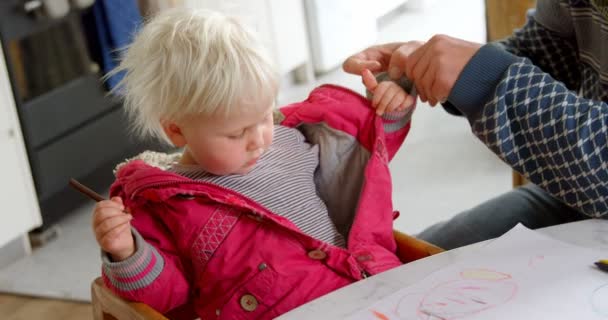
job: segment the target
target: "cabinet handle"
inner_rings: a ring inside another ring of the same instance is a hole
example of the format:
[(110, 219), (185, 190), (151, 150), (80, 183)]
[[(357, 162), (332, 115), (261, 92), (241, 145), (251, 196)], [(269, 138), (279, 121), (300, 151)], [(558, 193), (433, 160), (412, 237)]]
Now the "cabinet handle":
[(13, 130), (12, 128), (8, 130), (8, 136), (11, 138), (15, 137), (15, 133), (14, 128)]

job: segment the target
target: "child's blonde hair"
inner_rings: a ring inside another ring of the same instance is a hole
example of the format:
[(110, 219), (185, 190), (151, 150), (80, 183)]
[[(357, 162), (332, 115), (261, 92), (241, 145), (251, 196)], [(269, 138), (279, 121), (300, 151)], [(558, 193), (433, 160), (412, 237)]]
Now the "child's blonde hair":
[(251, 32), (234, 18), (212, 11), (175, 8), (160, 13), (149, 21), (136, 36), (132, 44), (127, 48), (120, 64), (111, 74), (126, 71), (124, 77), (117, 88), (123, 95), (125, 107), (136, 132), (142, 136), (151, 135), (165, 141), (169, 142), (162, 128), (161, 122), (178, 120), (192, 114), (217, 115), (228, 117), (241, 111), (238, 106), (243, 100), (252, 101), (273, 101), (278, 91), (278, 76), (275, 68), (260, 43)]

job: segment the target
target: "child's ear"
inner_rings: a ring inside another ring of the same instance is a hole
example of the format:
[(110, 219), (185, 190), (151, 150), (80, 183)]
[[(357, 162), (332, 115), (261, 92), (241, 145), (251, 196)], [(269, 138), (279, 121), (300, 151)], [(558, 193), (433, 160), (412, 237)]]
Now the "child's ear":
[(184, 147), (187, 143), (185, 136), (183, 134), (181, 129), (178, 124), (175, 123), (170, 121), (163, 121), (162, 124), (163, 129), (165, 133), (170, 140), (173, 144), (175, 146), (179, 148)]

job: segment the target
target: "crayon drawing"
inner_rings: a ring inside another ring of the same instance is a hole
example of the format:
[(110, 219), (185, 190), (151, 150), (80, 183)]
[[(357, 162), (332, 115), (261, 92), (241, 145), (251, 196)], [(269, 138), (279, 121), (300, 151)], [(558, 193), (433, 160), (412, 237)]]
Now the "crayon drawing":
[(511, 300), (517, 293), (517, 285), (508, 274), (490, 270), (480, 269), (471, 269), (460, 272), (460, 279), (441, 283), (422, 295), (421, 299), (414, 296), (405, 296), (399, 303), (396, 312), (398, 319), (412, 319), (412, 315), (421, 320), (447, 320), (464, 318), (504, 304)]
[(371, 310), (372, 313), (375, 317), (375, 319), (382, 320), (390, 320), (390, 318), (386, 315), (380, 312), (375, 310)]
[(403, 287), (350, 315), (349, 320), (479, 320), (546, 319), (559, 320), (563, 319), (608, 320), (608, 291), (607, 274), (594, 266), (594, 262), (601, 258), (608, 258), (605, 250), (586, 248), (563, 242), (519, 226), (497, 239), (477, 249), (460, 261), (454, 261), (453, 257), (446, 257), (449, 263), (431, 273), (425, 274), (411, 282), (404, 282)]
[(608, 318), (608, 284), (604, 284), (593, 291), (590, 302), (595, 313), (604, 317)]

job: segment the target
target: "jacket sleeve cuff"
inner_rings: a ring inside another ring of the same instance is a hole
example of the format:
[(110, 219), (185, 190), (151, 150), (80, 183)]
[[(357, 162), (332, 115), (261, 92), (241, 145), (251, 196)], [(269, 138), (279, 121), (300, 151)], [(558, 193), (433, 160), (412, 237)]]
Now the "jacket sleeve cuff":
[(508, 67), (520, 58), (506, 51), (497, 44), (486, 44), (479, 49), (465, 67), (456, 82), (447, 100), (469, 118), (475, 117), (481, 110), (487, 101), (489, 100)]
[(164, 265), (164, 259), (154, 247), (147, 243), (139, 233), (132, 227), (132, 233), (135, 241), (136, 251), (131, 257), (119, 262), (113, 262), (107, 253), (102, 251), (103, 273), (112, 285), (119, 290), (124, 291), (134, 290), (146, 287), (156, 279), (163, 269)]

